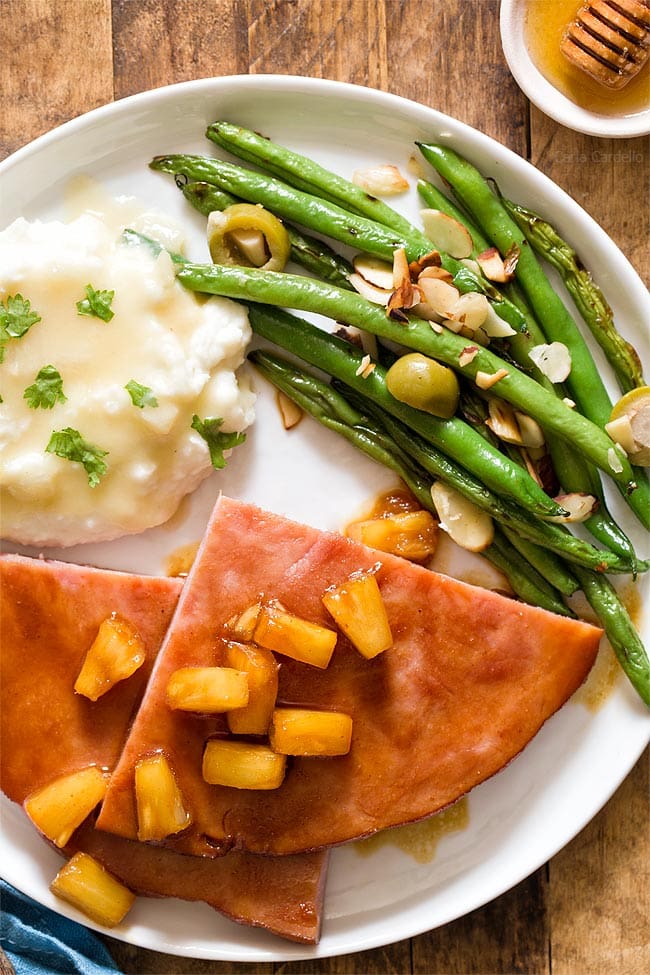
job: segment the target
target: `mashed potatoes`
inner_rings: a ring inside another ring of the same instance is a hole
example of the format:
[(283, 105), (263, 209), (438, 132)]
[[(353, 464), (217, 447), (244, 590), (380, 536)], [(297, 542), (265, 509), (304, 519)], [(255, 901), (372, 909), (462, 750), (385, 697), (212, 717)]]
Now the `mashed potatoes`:
[(217, 458), (224, 443), (221, 434), (242, 432), (253, 420), (254, 397), (246, 377), (238, 374), (251, 333), (244, 308), (223, 298), (198, 299), (176, 282), (172, 263), (166, 251), (156, 256), (146, 244), (124, 244), (111, 222), (87, 212), (68, 223), (16, 221), (0, 234), (0, 333), (5, 358), (0, 367), (0, 502), (2, 537), (24, 544), (63, 545), (106, 540), (161, 524), (173, 514), (184, 494), (193, 491), (212, 469), (209, 440)]

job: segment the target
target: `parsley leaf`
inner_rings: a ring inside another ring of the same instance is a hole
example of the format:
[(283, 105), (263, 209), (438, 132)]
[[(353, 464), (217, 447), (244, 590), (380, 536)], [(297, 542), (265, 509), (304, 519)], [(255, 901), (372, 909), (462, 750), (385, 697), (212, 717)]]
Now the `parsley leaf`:
[(63, 392), (62, 376), (53, 365), (46, 365), (39, 370), (34, 383), (25, 389), (23, 396), (28, 402), (29, 407), (33, 409), (41, 408), (46, 409), (52, 409), (57, 402), (65, 402), (67, 398)]
[(30, 301), (19, 294), (13, 296), (8, 295), (5, 302), (0, 303), (0, 363), (4, 358), (4, 347), (9, 338), (20, 338), (35, 324), (41, 321), (40, 315), (31, 309)]
[(125, 386), (131, 398), (133, 405), (142, 409), (146, 406), (157, 407), (158, 403), (157, 399), (153, 394), (151, 388), (143, 385), (134, 380), (129, 380)]
[(58, 431), (53, 431), (48, 444), (45, 450), (62, 458), (82, 464), (88, 476), (88, 482), (91, 488), (96, 487), (107, 470), (107, 464), (101, 459), (109, 453), (85, 440), (78, 431), (70, 427)]
[(108, 323), (114, 317), (114, 313), (110, 308), (115, 292), (111, 290), (96, 291), (89, 283), (85, 288), (86, 298), (79, 301), (76, 304), (78, 314), (91, 317), (96, 317)]
[(198, 432), (208, 445), (212, 466), (216, 469), (221, 469), (227, 466), (223, 451), (241, 444), (245, 441), (246, 437), (244, 433), (222, 433), (219, 429), (223, 423), (223, 419), (216, 417), (208, 417), (202, 420), (195, 414), (192, 419), (191, 427)]

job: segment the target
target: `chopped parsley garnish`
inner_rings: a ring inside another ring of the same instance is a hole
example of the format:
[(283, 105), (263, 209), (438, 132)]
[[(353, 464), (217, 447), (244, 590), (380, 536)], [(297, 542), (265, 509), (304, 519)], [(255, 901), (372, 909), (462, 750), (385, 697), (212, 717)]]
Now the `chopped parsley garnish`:
[(111, 305), (115, 292), (111, 290), (96, 291), (92, 285), (88, 284), (85, 289), (86, 297), (76, 303), (78, 314), (81, 315), (98, 318), (105, 322), (109, 322), (114, 317), (114, 313), (111, 309)]
[(207, 417), (202, 420), (195, 414), (192, 419), (191, 427), (198, 432), (208, 445), (212, 466), (216, 469), (225, 468), (226, 462), (223, 451), (244, 443), (246, 437), (244, 433), (224, 433), (219, 431), (224, 419), (216, 417)]
[(82, 464), (88, 477), (88, 482), (91, 488), (96, 487), (107, 470), (107, 465), (103, 459), (108, 452), (86, 441), (76, 429), (68, 427), (61, 430), (52, 432), (46, 451), (68, 460)]
[(125, 386), (131, 398), (133, 405), (142, 409), (147, 406), (154, 407), (158, 406), (157, 398), (153, 394), (151, 388), (141, 384), (134, 380), (130, 380)]
[(30, 408), (35, 409), (39, 408), (52, 409), (57, 402), (65, 403), (66, 397), (63, 392), (63, 387), (61, 375), (53, 365), (46, 365), (39, 370), (34, 383), (25, 389), (23, 396), (27, 401)]
[(20, 338), (35, 324), (41, 321), (40, 315), (31, 309), (30, 301), (19, 294), (13, 296), (9, 295), (4, 302), (0, 304), (0, 363), (4, 358), (4, 347), (7, 341), (12, 338)]

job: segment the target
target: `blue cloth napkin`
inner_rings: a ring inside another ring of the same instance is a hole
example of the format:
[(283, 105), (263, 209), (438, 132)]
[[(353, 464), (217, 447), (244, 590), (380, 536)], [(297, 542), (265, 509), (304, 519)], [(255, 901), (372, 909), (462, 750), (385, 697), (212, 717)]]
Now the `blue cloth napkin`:
[(119, 971), (106, 947), (92, 931), (41, 906), (4, 882), (0, 880), (0, 903), (2, 910), (0, 922), (0, 943), (18, 975), (108, 975)]

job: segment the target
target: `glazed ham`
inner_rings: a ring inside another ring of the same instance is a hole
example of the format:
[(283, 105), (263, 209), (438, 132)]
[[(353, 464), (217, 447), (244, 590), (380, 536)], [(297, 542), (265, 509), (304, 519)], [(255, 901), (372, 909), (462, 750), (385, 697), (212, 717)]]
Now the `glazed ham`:
[[(142, 703), (113, 776), (98, 821), (98, 828), (133, 839), (138, 831), (133, 767), (151, 752), (164, 752), (175, 771), (183, 799), (193, 818), (191, 828), (164, 841), (168, 849), (214, 857), (232, 848), (267, 854), (290, 854), (323, 848), (431, 815), (456, 800), (510, 762), (585, 679), (596, 657), (601, 631), (591, 625), (545, 612), (366, 548), (339, 535), (318, 531), (242, 503), (220, 498), (184, 589)], [(344, 711), (353, 717), (352, 745), (348, 755), (291, 758), (281, 786), (264, 792), (207, 784), (201, 774), (205, 741), (227, 733), (223, 716), (189, 714), (169, 709), (164, 698), (169, 676), (178, 668), (222, 664), (224, 624), (261, 599), (274, 599), (302, 619), (336, 629), (321, 600), (324, 591), (363, 569), (375, 571), (394, 637), (393, 647), (368, 661), (340, 634), (329, 666), (321, 670), (281, 655), (278, 703)]]
[[(182, 583), (176, 579), (146, 577), (18, 556), (1, 556), (0, 561), (0, 610), (2, 618), (0, 669), (0, 784), (7, 797), (20, 804), (32, 793), (65, 774), (93, 765), (111, 770), (117, 762), (127, 731), (181, 592)], [(327, 853), (275, 858), (240, 853), (210, 860), (189, 857), (99, 832), (88, 819), (73, 836), (65, 852), (83, 851), (91, 854), (135, 893), (206, 902), (221, 913), (241, 923), (261, 927), (290, 940), (314, 944), (318, 939), (321, 924)], [(142, 638), (146, 653), (142, 667), (95, 702), (72, 691), (80, 666), (101, 622), (114, 613), (129, 621)]]

